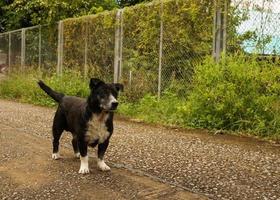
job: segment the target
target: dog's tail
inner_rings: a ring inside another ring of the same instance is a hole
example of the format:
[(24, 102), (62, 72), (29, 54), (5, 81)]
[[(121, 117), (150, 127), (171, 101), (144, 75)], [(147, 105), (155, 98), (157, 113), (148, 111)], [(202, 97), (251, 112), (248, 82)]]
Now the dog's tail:
[(38, 84), (42, 90), (46, 92), (49, 96), (53, 98), (55, 101), (60, 102), (64, 96), (64, 94), (60, 93), (57, 92), (53, 90), (44, 83), (44, 82), (40, 80), (39, 79)]

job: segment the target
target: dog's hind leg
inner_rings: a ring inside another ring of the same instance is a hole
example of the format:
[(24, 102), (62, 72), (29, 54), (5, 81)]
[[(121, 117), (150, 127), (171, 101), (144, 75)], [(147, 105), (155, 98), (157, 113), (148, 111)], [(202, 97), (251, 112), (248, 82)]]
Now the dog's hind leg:
[(60, 158), (59, 149), (59, 141), (63, 131), (63, 129), (53, 128), (53, 151), (52, 158), (55, 159), (55, 160)]
[(53, 125), (52, 131), (53, 135), (53, 151), (52, 158), (55, 159), (55, 160), (60, 158), (59, 151), (59, 141), (63, 131), (65, 127), (66, 120), (62, 114), (62, 113), (58, 112), (60, 111), (58, 110), (55, 115)]
[(79, 158), (80, 156), (79, 148), (78, 147), (78, 143), (77, 136), (76, 135), (72, 133), (73, 137), (72, 140), (72, 144), (74, 152), (76, 158)]

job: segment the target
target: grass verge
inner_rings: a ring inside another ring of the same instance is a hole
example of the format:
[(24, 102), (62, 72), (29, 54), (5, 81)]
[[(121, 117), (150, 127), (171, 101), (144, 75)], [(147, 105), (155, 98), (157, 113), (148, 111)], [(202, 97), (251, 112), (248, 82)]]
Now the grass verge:
[[(209, 130), (223, 130), (230, 131), (234, 133), (249, 135), (276, 141), (280, 141), (280, 103), (279, 99), (280, 91), (280, 68), (276, 67), (274, 63), (266, 62), (258, 62), (254, 59), (229, 57), (218, 64), (207, 58), (204, 63), (196, 67), (191, 85), (186, 92), (187, 96), (178, 98), (177, 91), (173, 88), (167, 88), (163, 93), (159, 101), (156, 96), (148, 94), (136, 101), (131, 102), (127, 96), (123, 95), (120, 98), (121, 103), (118, 111), (120, 115), (141, 120), (145, 122), (175, 126), (186, 128), (205, 128)], [(24, 74), (20, 73), (16, 73), (10, 74), (8, 78), (1, 81), (0, 93), (0, 97), (6, 99), (18, 100), (22, 102), (51, 107), (57, 104), (50, 98), (38, 87), (36, 83), (38, 79), (42, 79), (52, 88), (65, 94), (83, 97), (87, 96), (89, 92), (88, 85), (89, 80), (85, 79), (79, 72), (73, 71), (64, 72), (63, 76), (58, 76), (54, 74), (49, 76), (44, 76), (40, 71), (29, 71)], [(179, 86), (180, 90), (184, 87)]]

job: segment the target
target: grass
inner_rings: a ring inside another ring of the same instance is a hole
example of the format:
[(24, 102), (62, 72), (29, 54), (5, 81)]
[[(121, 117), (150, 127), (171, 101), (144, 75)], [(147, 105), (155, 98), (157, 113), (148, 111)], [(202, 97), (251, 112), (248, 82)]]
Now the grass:
[[(243, 58), (230, 57), (217, 64), (210, 59), (206, 59), (204, 63), (196, 67), (191, 87), (188, 87), (186, 92), (187, 96), (178, 98), (175, 88), (167, 88), (163, 93), (160, 99), (150, 94), (145, 95), (136, 101), (131, 101), (128, 96), (120, 95), (120, 106), (118, 112), (120, 115), (140, 120), (145, 122), (189, 128), (204, 128), (210, 130), (223, 130), (238, 134), (249, 135), (276, 141), (280, 141), (280, 69), (276, 67), (273, 63), (265, 62), (258, 62), (254, 59), (247, 60)], [(42, 79), (51, 87), (68, 95), (84, 97), (88, 96), (89, 90), (88, 85), (89, 79), (85, 79), (79, 72), (73, 71), (67, 71), (61, 76), (54, 75), (44, 76), (40, 71), (29, 71), (24, 74), (20, 73), (11, 73), (7, 79), (1, 81), (0, 94), (1, 98), (39, 105), (52, 107), (57, 104), (43, 92), (36, 84), (37, 80)], [(178, 86), (182, 91), (183, 86)]]

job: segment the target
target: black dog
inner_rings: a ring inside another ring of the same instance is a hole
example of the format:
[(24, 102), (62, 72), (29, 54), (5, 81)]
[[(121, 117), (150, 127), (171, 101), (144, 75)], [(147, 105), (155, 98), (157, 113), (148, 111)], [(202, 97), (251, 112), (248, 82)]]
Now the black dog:
[(119, 90), (123, 90), (123, 85), (118, 83), (114, 84), (107, 84), (98, 79), (92, 78), (89, 85), (91, 90), (88, 100), (72, 96), (67, 96), (61, 93), (54, 91), (41, 81), (37, 82), (42, 90), (43, 90), (56, 101), (59, 103), (56, 113), (54, 117), (52, 132), (53, 132), (53, 150), (52, 159), (58, 159), (59, 155), (58, 151), (59, 147), (59, 140), (64, 130), (71, 132), (73, 137), (72, 142), (73, 148), (76, 156), (80, 157), (81, 163), (79, 173), (86, 174), (84, 173), (89, 173), (88, 163), (87, 148), (89, 146), (94, 147), (98, 144), (98, 157), (97, 166), (103, 171), (110, 170), (110, 167), (105, 164), (103, 158), (109, 143), (109, 140), (113, 132), (113, 113), (117, 108), (118, 104), (117, 99)]

